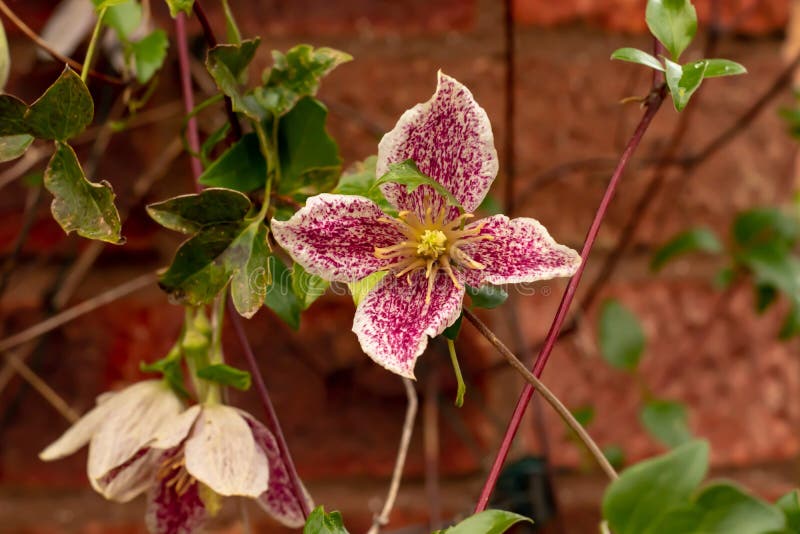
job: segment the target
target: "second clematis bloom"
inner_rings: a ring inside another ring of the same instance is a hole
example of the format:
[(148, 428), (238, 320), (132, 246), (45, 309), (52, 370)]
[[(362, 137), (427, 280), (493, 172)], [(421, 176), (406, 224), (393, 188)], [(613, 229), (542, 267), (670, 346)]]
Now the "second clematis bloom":
[(555, 242), (544, 227), (535, 219), (498, 215), (467, 223), (486, 195), (499, 169), (489, 118), (464, 85), (440, 72), (436, 92), (428, 102), (418, 104), (403, 114), (394, 129), (384, 136), (378, 147), (377, 176), (383, 176), (393, 164), (412, 159), (420, 170), (450, 192), (462, 207), (463, 213), (430, 185), (422, 185), (410, 192), (404, 184), (384, 183), (380, 187), (388, 202), (400, 212), (396, 218), (385, 213), (373, 202), (365, 197), (329, 194), (314, 196), (288, 221), (273, 220), (271, 226), (276, 241), (307, 271), (330, 281), (355, 282), (381, 270), (388, 272), (357, 306), (353, 328), (364, 351), (379, 364), (400, 375), (412, 378), (416, 359), (424, 352), (429, 338), (440, 334), (459, 317), (466, 285), (522, 283), (574, 275), (580, 263), (580, 256), (573, 250)]

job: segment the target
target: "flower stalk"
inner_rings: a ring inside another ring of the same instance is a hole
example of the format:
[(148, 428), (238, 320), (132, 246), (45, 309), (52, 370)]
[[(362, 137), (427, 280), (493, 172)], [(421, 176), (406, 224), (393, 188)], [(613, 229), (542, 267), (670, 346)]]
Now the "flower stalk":
[(107, 9), (106, 5), (99, 10), (97, 14), (97, 19), (88, 47), (84, 61), (83, 68), (81, 72), (81, 79), (86, 85), (90, 73), (92, 61), (93, 61), (103, 24), (103, 22)]

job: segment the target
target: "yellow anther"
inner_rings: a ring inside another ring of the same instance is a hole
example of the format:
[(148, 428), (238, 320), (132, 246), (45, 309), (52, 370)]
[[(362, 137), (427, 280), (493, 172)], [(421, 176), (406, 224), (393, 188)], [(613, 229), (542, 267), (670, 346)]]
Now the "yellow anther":
[(441, 230), (425, 230), (420, 236), (417, 244), (416, 251), (419, 256), (432, 259), (436, 259), (444, 253), (446, 249), (447, 237)]

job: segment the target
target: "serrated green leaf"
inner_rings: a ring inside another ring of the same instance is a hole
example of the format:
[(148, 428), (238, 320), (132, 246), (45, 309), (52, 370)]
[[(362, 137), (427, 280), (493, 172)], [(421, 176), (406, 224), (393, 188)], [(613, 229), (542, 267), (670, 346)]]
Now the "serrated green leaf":
[(229, 188), (245, 193), (263, 188), (266, 182), (267, 164), (261, 152), (258, 139), (256, 133), (247, 133), (208, 167), (199, 178), (200, 183), (209, 186)]
[(443, 530), (438, 531), (434, 534), (501, 534), (505, 532), (514, 525), (521, 522), (525, 522), (534, 523), (531, 519), (515, 513), (503, 510), (490, 509), (471, 516), (465, 519), (454, 526)]
[(72, 148), (58, 140), (55, 144), (55, 152), (48, 165), (44, 177), (44, 185), (55, 197), (51, 205), (51, 210), (54, 218), (66, 233), (74, 231), (84, 237), (121, 245), (125, 240), (120, 236), (121, 225), (120, 218), (114, 203), (114, 194), (111, 187), (107, 182), (93, 183), (87, 180)]
[(692, 95), (693, 95), (702, 83), (706, 67), (706, 63), (702, 60), (681, 66), (665, 58), (667, 84), (670, 91), (675, 109), (680, 112), (685, 108)]
[(9, 77), (11, 61), (9, 48), (7, 38), (2, 21), (0, 19), (0, 93), (4, 90)]
[(113, 29), (121, 40), (128, 41), (131, 35), (139, 26), (141, 22), (142, 10), (141, 4), (136, 0), (125, 0), (120, 3), (109, 7), (102, 21)]
[(479, 308), (492, 309), (497, 307), (504, 303), (508, 297), (508, 293), (500, 287), (489, 284), (485, 284), (477, 288), (470, 286), (466, 286), (466, 291), (471, 297), (473, 306)]
[(226, 386), (229, 386), (239, 390), (245, 391), (249, 389), (251, 385), (251, 376), (249, 372), (224, 364), (214, 364), (199, 369), (196, 374), (200, 378)]
[(690, 497), (705, 476), (708, 468), (709, 447), (705, 441), (696, 440), (685, 444), (664, 455), (641, 462), (623, 471), (618, 479), (611, 483), (606, 489), (602, 504), (603, 518), (607, 520), (612, 531), (616, 534), (643, 534), (671, 508), (689, 503)]
[(704, 59), (707, 65), (705, 71), (705, 78), (710, 78), (746, 74), (747, 72), (746, 68), (742, 65), (733, 61), (725, 59)]
[(16, 135), (0, 136), (0, 163), (16, 159), (24, 154), (34, 139), (32, 136), (25, 134)]
[(302, 305), (292, 287), (292, 279), (291, 272), (282, 261), (274, 256), (270, 256), (270, 266), (271, 280), (265, 296), (265, 305), (271, 309), (285, 322), (295, 331), (299, 328)]
[(788, 532), (795, 533), (800, 532), (800, 492), (796, 489), (786, 494), (776, 501), (776, 505), (784, 514), (786, 521), (786, 525)]
[(266, 111), (258, 104), (253, 96), (248, 94), (242, 94), (240, 87), (248, 66), (252, 60), (260, 43), (260, 38), (244, 40), (239, 44), (225, 44), (219, 45), (209, 50), (206, 59), (206, 67), (220, 90), (226, 95), (231, 98), (233, 110), (244, 114), (253, 120), (260, 121), (267, 117)]
[(762, 534), (781, 531), (785, 528), (786, 519), (779, 509), (748, 494), (733, 484), (722, 482), (718, 482), (706, 486), (691, 504), (687, 504), (670, 510), (646, 530), (645, 534)]
[(701, 251), (713, 254), (719, 253), (723, 250), (723, 246), (713, 231), (707, 228), (693, 228), (677, 235), (655, 252), (651, 261), (650, 268), (656, 272), (663, 268), (668, 262), (677, 257), (684, 254)]
[(609, 364), (616, 368), (630, 371), (636, 368), (643, 354), (645, 345), (645, 336), (637, 318), (634, 314), (624, 307), (616, 300), (606, 300), (601, 307), (598, 327), (599, 343), (602, 355)]
[(356, 282), (348, 283), (347, 284), (353, 298), (355, 304), (357, 307), (363, 299), (383, 278), (387, 273), (387, 271), (378, 271)]
[(155, 73), (161, 68), (166, 57), (167, 51), (169, 44), (166, 33), (160, 29), (156, 29), (142, 39), (136, 42), (131, 44), (131, 48), (136, 66), (136, 77), (139, 82), (143, 84), (150, 80)]
[(673, 60), (677, 60), (684, 50), (688, 47), (697, 32), (697, 18), (696, 11), (690, 0), (648, 0), (646, 11), (646, 22), (651, 32), (669, 51)]
[(281, 176), (278, 188), (279, 193), (301, 200), (313, 195), (330, 191), (335, 185), (340, 175), (342, 162), (336, 142), (328, 135), (325, 126), (328, 111), (322, 103), (311, 97), (304, 97), (287, 114), (280, 118), (278, 133), (278, 141)]
[(315, 275), (308, 273), (299, 263), (294, 263), (292, 270), (292, 288), (299, 301), (302, 310), (307, 309), (311, 304), (325, 293), (330, 284), (329, 282)]
[(267, 230), (262, 220), (258, 219), (250, 224), (234, 242), (228, 254), (240, 258), (233, 263), (233, 274), (231, 282), (231, 296), (235, 307), (239, 314), (247, 318), (252, 317), (260, 309), (264, 302), (270, 276), (269, 267), (270, 252), (267, 240)]
[(616, 49), (612, 54), (610, 58), (643, 65), (664, 72), (664, 67), (658, 59), (648, 53), (638, 49), (627, 47)]
[(404, 185), (409, 193), (424, 185), (430, 187), (447, 199), (450, 204), (462, 210), (463, 209), (459, 202), (450, 191), (437, 181), (426, 175), (419, 170), (413, 159), (409, 159), (402, 162), (394, 163), (389, 165), (389, 170), (382, 176), (376, 180), (372, 187), (377, 188), (381, 185), (387, 183), (395, 183)]
[(256, 100), (263, 109), (267, 110), (274, 116), (278, 117), (288, 112), (302, 98), (306, 96), (314, 96), (318, 90), (321, 79), (339, 65), (352, 60), (351, 56), (343, 52), (326, 47), (314, 49), (311, 45), (296, 45), (284, 54), (278, 51), (273, 51), (273, 67), (264, 73), (263, 79), (264, 85), (256, 89), (253, 94)]
[(194, 0), (165, 0), (169, 8), (171, 16), (174, 18), (178, 15), (179, 12), (183, 12), (187, 14), (187, 15), (191, 14), (194, 2)]
[(692, 435), (688, 425), (688, 419), (685, 406), (678, 402), (666, 400), (654, 399), (645, 403), (639, 414), (640, 420), (647, 431), (660, 442), (669, 447), (676, 447), (692, 439)]
[(303, 530), (303, 534), (349, 534), (343, 524), (343, 520), (339, 511), (334, 511), (326, 514), (323, 506), (318, 506), (309, 515)]
[(384, 196), (380, 188), (374, 186), (376, 179), (376, 168), (377, 156), (370, 156), (361, 162), (357, 162), (341, 175), (338, 185), (332, 192), (336, 194), (353, 195), (362, 196), (368, 198), (374, 202), (386, 213), (392, 213), (394, 209)]
[(219, 188), (208, 188), (199, 193), (183, 195), (160, 202), (148, 205), (146, 209), (151, 218), (166, 228), (186, 234), (193, 234), (208, 226), (223, 223), (235, 223), (243, 220), (251, 207), (251, 201), (243, 194), (229, 189)]
[(6, 136), (28, 134), (29, 130), (25, 121), (25, 116), (28, 110), (28, 106), (21, 100), (11, 95), (4, 94), (0, 94), (0, 136)]
[(93, 101), (88, 89), (80, 77), (70, 67), (66, 67), (59, 78), (46, 91), (40, 98), (31, 105), (25, 117), (25, 122), (30, 132), (35, 138), (63, 141), (67, 140), (82, 132), (92, 120), (94, 111)]

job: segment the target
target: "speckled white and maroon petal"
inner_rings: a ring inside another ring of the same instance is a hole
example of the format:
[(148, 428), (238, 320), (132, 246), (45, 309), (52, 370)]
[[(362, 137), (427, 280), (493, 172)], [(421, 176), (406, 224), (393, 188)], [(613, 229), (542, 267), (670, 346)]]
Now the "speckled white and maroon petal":
[[(148, 495), (147, 509), (145, 517), (145, 521), (148, 531), (152, 534), (192, 534), (200, 531), (208, 516), (205, 506), (200, 496), (198, 483), (194, 482), (187, 487), (185, 491), (179, 495), (175, 490), (175, 485), (168, 478), (156, 479)], [(177, 454), (181, 454), (180, 447), (167, 451), (162, 451), (160, 463), (172, 461)]]
[(387, 247), (405, 240), (398, 223), (388, 218), (374, 202), (363, 197), (347, 195), (321, 194), (308, 199), (305, 207), (299, 210), (287, 221), (272, 220), (271, 227), (276, 241), (301, 265), (309, 272), (327, 280), (345, 282), (355, 282), (399, 260), (378, 259), (374, 253), (376, 247)]
[[(469, 89), (453, 78), (439, 71), (437, 90), (429, 101), (418, 104), (404, 113), (394, 128), (384, 136), (379, 144), (376, 171), (378, 178), (387, 172), (390, 164), (413, 159), (421, 171), (439, 182), (457, 198), (467, 212), (475, 211), (485, 196), (498, 172), (498, 160), (489, 119), (485, 111), (475, 100)], [(424, 195), (431, 195), (434, 210), (443, 205), (443, 200), (427, 186), (422, 186), (409, 195), (404, 185), (384, 183), (382, 190), (387, 199), (398, 209), (415, 211), (418, 215), (424, 215)], [(451, 217), (457, 213), (454, 208)]]
[(503, 215), (496, 215), (467, 225), (466, 230), (483, 224), (481, 235), (491, 234), (495, 239), (469, 243), (459, 248), (470, 257), (486, 267), (482, 270), (464, 269), (464, 275), (467, 285), (478, 286), (485, 283), (497, 284), (530, 282), (555, 278), (573, 276), (581, 262), (580, 255), (574, 250), (555, 241), (538, 221), (530, 218), (516, 218), (512, 220)]
[(163, 451), (155, 449), (144, 447), (126, 462), (118, 466), (99, 478), (90, 478), (91, 486), (105, 498), (117, 502), (127, 502), (144, 492), (154, 484), (154, 480)]
[[(282, 457), (275, 437), (261, 422), (245, 412), (239, 411), (249, 426), (257, 445), (262, 449), (268, 459), (270, 475), (268, 489), (260, 495), (256, 501), (270, 516), (289, 528), (301, 528), (305, 523), (305, 518), (301, 504), (295, 495), (285, 462)], [(305, 488), (303, 487), (304, 497), (310, 510), (314, 509), (314, 504)]]
[(430, 303), (426, 305), (426, 297), (428, 281), (421, 269), (411, 274), (411, 285), (405, 276), (398, 278), (391, 273), (384, 277), (359, 304), (355, 314), (353, 330), (357, 335), (362, 348), (374, 361), (387, 369), (404, 377), (413, 378), (416, 359), (422, 354), (428, 343), (428, 338), (440, 334), (458, 318), (465, 289), (456, 287), (452, 280), (442, 271), (438, 272), (432, 289)]

